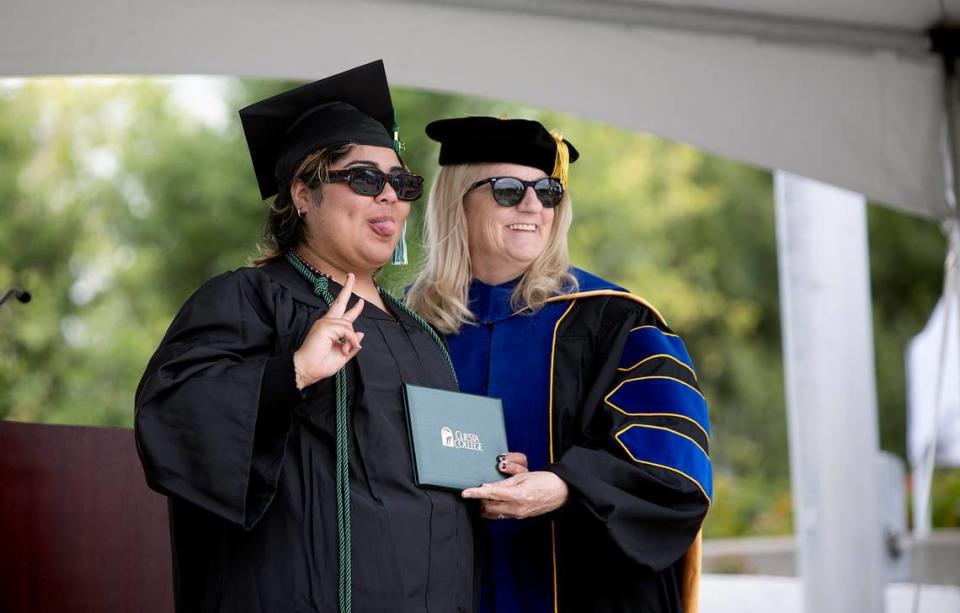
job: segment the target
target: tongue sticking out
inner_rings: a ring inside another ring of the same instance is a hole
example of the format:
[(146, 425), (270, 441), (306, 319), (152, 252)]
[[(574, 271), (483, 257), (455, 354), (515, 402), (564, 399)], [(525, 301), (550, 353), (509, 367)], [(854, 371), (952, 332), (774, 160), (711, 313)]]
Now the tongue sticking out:
[(396, 231), (396, 222), (391, 219), (376, 219), (370, 221), (370, 226), (374, 233), (380, 236), (389, 237), (393, 235)]

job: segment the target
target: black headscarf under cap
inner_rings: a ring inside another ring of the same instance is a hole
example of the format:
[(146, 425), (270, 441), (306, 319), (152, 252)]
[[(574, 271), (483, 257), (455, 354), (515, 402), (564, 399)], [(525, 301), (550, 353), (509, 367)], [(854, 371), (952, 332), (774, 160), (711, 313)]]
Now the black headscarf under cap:
[(267, 199), (292, 180), (292, 174), (307, 155), (317, 150), (352, 143), (395, 148), (394, 111), (382, 60), (373, 62), (285, 92), (243, 108), (239, 112), (262, 198)]
[[(439, 162), (441, 166), (471, 163), (511, 163), (537, 168), (552, 176), (558, 176), (557, 139), (538, 121), (522, 119), (500, 119), (493, 117), (475, 116), (471, 117), (436, 120), (426, 126), (426, 134), (432, 139), (441, 143)], [(570, 142), (560, 138), (567, 147), (570, 164), (579, 158), (579, 154)]]

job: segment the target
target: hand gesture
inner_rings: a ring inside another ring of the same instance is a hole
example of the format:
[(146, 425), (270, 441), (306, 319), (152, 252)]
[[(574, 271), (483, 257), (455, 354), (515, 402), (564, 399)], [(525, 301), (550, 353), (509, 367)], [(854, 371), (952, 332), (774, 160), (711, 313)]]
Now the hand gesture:
[(545, 514), (563, 506), (568, 499), (569, 491), (567, 484), (554, 473), (545, 471), (523, 472), (505, 480), (464, 490), (461, 496), (468, 499), (479, 499), (481, 503), (481, 516), (487, 519), (524, 518)]
[(294, 354), (294, 365), (296, 376), (296, 385), (300, 390), (336, 373), (359, 352), (364, 334), (353, 330), (353, 324), (363, 309), (364, 302), (361, 298), (348, 312), (346, 308), (355, 282), (355, 277), (352, 273), (347, 275), (344, 286), (323, 317), (314, 322), (303, 343)]

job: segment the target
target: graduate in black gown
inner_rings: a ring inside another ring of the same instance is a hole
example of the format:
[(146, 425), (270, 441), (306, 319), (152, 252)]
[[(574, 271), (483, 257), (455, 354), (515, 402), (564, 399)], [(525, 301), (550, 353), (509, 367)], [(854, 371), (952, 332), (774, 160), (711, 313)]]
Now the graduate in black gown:
[(566, 239), (571, 220), (571, 203), (567, 189), (567, 168), (579, 155), (570, 143), (533, 120), (470, 117), (432, 122), (426, 133), (440, 143), (440, 165), (426, 214), (428, 254), (426, 266), (407, 296), (408, 304), (446, 334), (462, 391), (502, 398), (510, 452), (501, 460), (505, 480), (464, 491), (464, 497), (481, 500), (485, 524), (482, 530), (482, 613), (604, 612), (691, 613), (697, 609), (700, 530), (712, 498), (708, 411), (685, 345), (650, 304), (614, 284), (570, 266)]
[(466, 612), (474, 610), (474, 524), (465, 502), (456, 494), (416, 488), (400, 391), (403, 382), (455, 391), (456, 383), (445, 347), (432, 328), (376, 286), (374, 277), (396, 252), (411, 204), (422, 193), (422, 178), (409, 172), (396, 154), (393, 111), (382, 63), (376, 62), (253, 104), (239, 112), (263, 198), (275, 195), (257, 265), (228, 272), (205, 283), (181, 308), (147, 367), (136, 394), (136, 440), (149, 486), (169, 497), (177, 611), (272, 612)]

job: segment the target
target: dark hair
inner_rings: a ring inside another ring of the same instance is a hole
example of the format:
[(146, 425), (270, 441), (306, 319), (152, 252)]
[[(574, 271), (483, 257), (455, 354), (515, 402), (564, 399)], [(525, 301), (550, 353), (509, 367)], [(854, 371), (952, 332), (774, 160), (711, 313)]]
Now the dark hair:
[(298, 213), (290, 193), (290, 188), (297, 179), (303, 181), (315, 196), (318, 206), (322, 197), (322, 185), (327, 181), (327, 174), (331, 166), (352, 150), (356, 145), (352, 143), (321, 149), (306, 156), (300, 164), (290, 180), (281, 182), (281, 188), (271, 204), (264, 226), (262, 238), (257, 247), (258, 255), (250, 260), (254, 266), (261, 266), (279, 258), (305, 240), (306, 227)]

